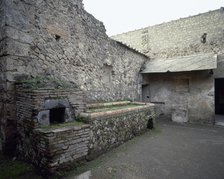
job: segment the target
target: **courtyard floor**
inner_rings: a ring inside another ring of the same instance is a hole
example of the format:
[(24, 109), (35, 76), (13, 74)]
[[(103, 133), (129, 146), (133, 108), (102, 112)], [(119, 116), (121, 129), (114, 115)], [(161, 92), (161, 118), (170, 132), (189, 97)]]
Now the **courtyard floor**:
[(69, 179), (118, 179), (170, 179), (168, 178), (177, 179), (224, 179), (224, 127), (214, 127), (190, 125), (178, 125), (174, 123), (159, 123), (157, 128), (154, 130), (137, 137), (130, 141), (90, 162), (79, 168), (75, 171), (70, 172), (66, 178)]

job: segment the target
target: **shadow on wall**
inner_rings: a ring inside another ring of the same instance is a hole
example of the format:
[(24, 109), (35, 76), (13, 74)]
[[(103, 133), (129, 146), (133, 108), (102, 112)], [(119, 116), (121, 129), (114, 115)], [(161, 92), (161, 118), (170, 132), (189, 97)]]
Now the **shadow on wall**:
[(0, 137), (0, 152), (2, 152), (2, 141)]
[(154, 123), (153, 118), (149, 118), (147, 125), (148, 130), (149, 129), (153, 129), (154, 127)]

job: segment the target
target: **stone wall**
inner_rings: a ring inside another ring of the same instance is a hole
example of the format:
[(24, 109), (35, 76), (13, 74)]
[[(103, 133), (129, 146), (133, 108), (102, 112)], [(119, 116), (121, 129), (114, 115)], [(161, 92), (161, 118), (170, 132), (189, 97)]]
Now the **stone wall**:
[(224, 68), (224, 54), (221, 54), (217, 56), (217, 69), (214, 70), (214, 78), (224, 78), (224, 72), (223, 74)]
[(81, 0), (62, 1), (58, 0), (48, 0), (44, 1), (40, 0), (1, 0), (0, 5), (0, 13), (1, 17), (0, 22), (1, 27), (0, 30), (0, 86), (1, 90), (0, 105), (1, 116), (0, 121), (0, 136), (3, 142), (3, 147), (5, 151), (11, 151), (15, 146), (15, 139), (16, 135), (15, 130), (16, 123), (15, 112), (15, 98), (14, 82), (22, 76), (26, 75), (35, 77), (39, 75), (50, 75), (65, 80), (74, 82), (85, 91), (87, 97), (87, 101), (108, 101), (122, 99), (138, 99), (140, 95), (138, 80), (138, 73), (141, 66), (147, 58), (143, 55), (139, 54), (127, 47), (111, 39), (106, 35), (104, 25), (99, 21), (85, 11)]
[[(112, 105), (121, 105), (119, 109), (100, 112), (88, 112), (88, 110), (82, 111), (79, 116), (79, 120), (82, 120), (83, 122), (74, 121), (60, 124), (47, 126), (39, 124), (36, 115), (37, 111), (40, 110), (41, 104), (45, 97), (50, 97), (55, 99), (55, 97), (65, 97), (70, 93), (67, 91), (59, 91), (55, 92), (47, 90), (36, 90), (30, 91), (20, 90), (18, 93), (17, 103), (18, 119), (18, 143), (17, 147), (18, 157), (31, 163), (45, 172), (50, 172), (50, 173), (76, 165), (83, 160), (92, 159), (105, 152), (146, 131), (147, 128), (152, 128), (155, 117), (153, 104), (122, 102), (109, 103), (109, 107), (111, 110)], [(100, 104), (88, 105), (97, 108), (102, 107), (102, 103)], [(128, 104), (133, 106), (124, 108), (120, 108)], [(103, 103), (103, 107), (108, 107), (108, 102), (105, 106)], [(71, 95), (75, 95), (74, 91)]]
[(135, 136), (140, 134), (146, 131), (148, 127), (152, 127), (154, 126), (149, 126), (155, 119), (154, 107), (152, 103), (152, 105), (140, 103), (139, 106), (122, 109), (113, 110), (109, 111), (84, 114), (81, 113), (82, 116), (85, 116), (85, 120), (90, 124), (91, 133), (90, 134), (90, 138), (89, 151), (88, 158), (92, 159), (116, 146), (120, 145), (126, 141), (131, 139)]
[[(220, 8), (220, 9), (201, 14), (180, 19), (125, 33), (112, 37), (114, 39), (129, 45), (141, 51), (147, 55), (153, 60), (156, 60), (162, 58), (172, 58), (197, 54), (208, 53), (212, 53), (217, 54), (217, 69), (213, 70), (214, 74), (208, 76), (209, 71), (205, 71), (188, 73), (175, 73), (171, 74), (167, 73), (161, 74), (145, 74), (144, 76), (143, 89), (150, 94), (150, 101), (156, 103), (157, 107), (157, 113), (163, 113), (169, 116), (175, 113), (174, 106), (184, 109), (187, 113), (189, 118), (189, 122), (210, 124), (214, 123), (215, 108), (214, 101), (215, 101), (214, 97), (215, 91), (214, 80), (217, 78), (224, 78), (224, 54), (224, 8)], [(183, 85), (179, 87), (182, 89), (186, 80), (189, 81), (189, 92), (176, 92), (177, 82)], [(179, 75), (181, 75), (183, 79), (178, 82)]]
[(214, 114), (215, 116), (214, 107), (214, 79), (213, 75), (209, 74), (209, 71), (200, 71), (196, 72), (191, 72), (173, 73), (157, 74), (143, 75), (143, 85), (149, 85), (149, 101), (156, 105), (156, 110), (157, 116), (162, 114), (166, 116), (170, 117), (177, 111), (185, 111), (187, 116), (188, 122), (192, 123), (205, 124), (214, 124)]
[(37, 167), (43, 170), (43, 171), (52, 173), (60, 169), (64, 169), (70, 165), (74, 165), (74, 163), (79, 161), (85, 159), (88, 153), (89, 140), (90, 136), (90, 129), (89, 125), (84, 125), (76, 126), (71, 123), (70, 126), (58, 128), (43, 128), (35, 129), (30, 137), (30, 141), (29, 150), (23, 151), (27, 153), (32, 151), (32, 156), (27, 156), (23, 159), (34, 164)]
[(84, 10), (81, 0), (63, 1), (56, 0), (38, 1), (29, 1), (9, 0), (6, 2), (8, 11), (7, 26), (5, 27), (7, 32), (7, 48), (1, 53), (8, 55), (6, 59), (12, 69), (11, 76), (12, 82), (18, 76), (22, 74), (35, 76), (41, 74), (49, 74), (53, 76), (62, 78), (62, 79), (75, 82), (88, 94), (87, 97), (90, 101), (123, 99), (127, 98), (134, 99), (138, 98), (137, 84), (136, 83), (139, 70), (142, 64), (147, 58), (112, 40), (106, 35), (104, 25)]
[(196, 53), (208, 53), (212, 52), (217, 53), (223, 53), (224, 41), (224, 33), (223, 29), (224, 23), (224, 8), (220, 8), (220, 9), (201, 14), (164, 23), (149, 27), (144, 28), (114, 36), (112, 38), (122, 42), (131, 46), (143, 52), (152, 58), (156, 58), (160, 57), (167, 58), (175, 56), (181, 56), (190, 55)]
[[(71, 113), (72, 121), (74, 121), (76, 117), (79, 113), (84, 112), (86, 105), (84, 99), (83, 92), (77, 89), (73, 89), (72, 91), (68, 90), (63, 90), (41, 89), (29, 90), (23, 89), (18, 86), (16, 96), (17, 125), (16, 132), (17, 130), (17, 155), (26, 160), (29, 160), (36, 164), (39, 162), (39, 155), (46, 155), (40, 153), (47, 147), (52, 147), (50, 144), (55, 145), (53, 141), (46, 141), (55, 138), (47, 138), (44, 132), (42, 137), (40, 132), (34, 131), (38, 128), (46, 126), (39, 122), (39, 115), (42, 111), (46, 100), (53, 99), (53, 100), (60, 99), (60, 100), (65, 99), (69, 100), (69, 105), (71, 109)], [(55, 142), (61, 143), (61, 136), (64, 136), (64, 140), (65, 144), (69, 139), (66, 139), (65, 135), (71, 135), (74, 137), (79, 130), (79, 128), (71, 129), (69, 127), (68, 132), (59, 131), (55, 130), (53, 133), (58, 133), (54, 135), (56, 135)], [(53, 154), (52, 153), (52, 148), (49, 149), (47, 148), (45, 152), (51, 151), (49, 155)], [(41, 142), (43, 139), (44, 141), (43, 148)], [(40, 165), (45, 165), (40, 160)], [(51, 161), (55, 163), (55, 160)], [(53, 134), (49, 136), (54, 136)], [(56, 146), (54, 147), (55, 151)], [(45, 157), (48, 159), (48, 156)], [(52, 131), (48, 132), (52, 133)]]
[(0, 1), (0, 54), (0, 135), (1, 141), (0, 139), (1, 146), (0, 151), (2, 150), (9, 154), (13, 151), (15, 150), (16, 138), (16, 129), (15, 131), (16, 126), (15, 113), (14, 96), (13, 87), (9, 84), (10, 79), (10, 75), (9, 74), (11, 70), (8, 63), (6, 63), (7, 55), (3, 52), (5, 52), (7, 44), (7, 40), (6, 23), (7, 18), (6, 17), (6, 2), (4, 1)]

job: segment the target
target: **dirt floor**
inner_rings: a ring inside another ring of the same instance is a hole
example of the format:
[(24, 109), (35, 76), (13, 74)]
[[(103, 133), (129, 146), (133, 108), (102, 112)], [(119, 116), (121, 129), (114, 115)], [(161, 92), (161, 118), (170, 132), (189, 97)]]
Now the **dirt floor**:
[(178, 125), (174, 123), (165, 123), (163, 122), (158, 124), (157, 128), (133, 139), (90, 162), (76, 169), (71, 171), (64, 177), (53, 177), (41, 176), (29, 165), (6, 158), (0, 155), (0, 179), (9, 178), (31, 178), (35, 179), (48, 178), (85, 179), (164, 179), (162, 178), (183, 179), (224, 179), (224, 127), (214, 127), (190, 125)]
[(71, 172), (66, 178), (71, 179), (75, 178), (80, 179), (159, 179), (165, 178), (180, 179), (224, 179), (224, 128), (189, 125), (177, 125), (173, 123), (161, 123), (157, 129), (152, 132), (149, 132), (132, 140), (113, 150), (93, 161), (75, 171)]

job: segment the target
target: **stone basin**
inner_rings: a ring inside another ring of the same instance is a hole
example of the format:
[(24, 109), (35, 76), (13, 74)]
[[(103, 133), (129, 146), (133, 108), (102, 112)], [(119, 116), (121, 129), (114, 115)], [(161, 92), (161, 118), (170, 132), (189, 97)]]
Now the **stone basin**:
[(89, 122), (92, 120), (100, 118), (105, 118), (111, 116), (113, 116), (122, 115), (126, 113), (131, 113), (141, 111), (150, 110), (154, 109), (154, 104), (150, 103), (133, 102), (127, 101), (123, 101), (119, 102), (103, 103), (90, 104), (87, 104), (87, 108), (86, 112), (80, 114), (80, 117), (84, 118), (84, 121)]
[(126, 141), (131, 139), (135, 136), (140, 134), (146, 131), (152, 124), (155, 118), (154, 105), (149, 103), (144, 103), (125, 101), (120, 102), (104, 103), (92, 104), (88, 104), (86, 112), (80, 114), (80, 118), (86, 123), (90, 124), (90, 138), (89, 153), (88, 157), (91, 159), (96, 157), (102, 153), (125, 142)]

